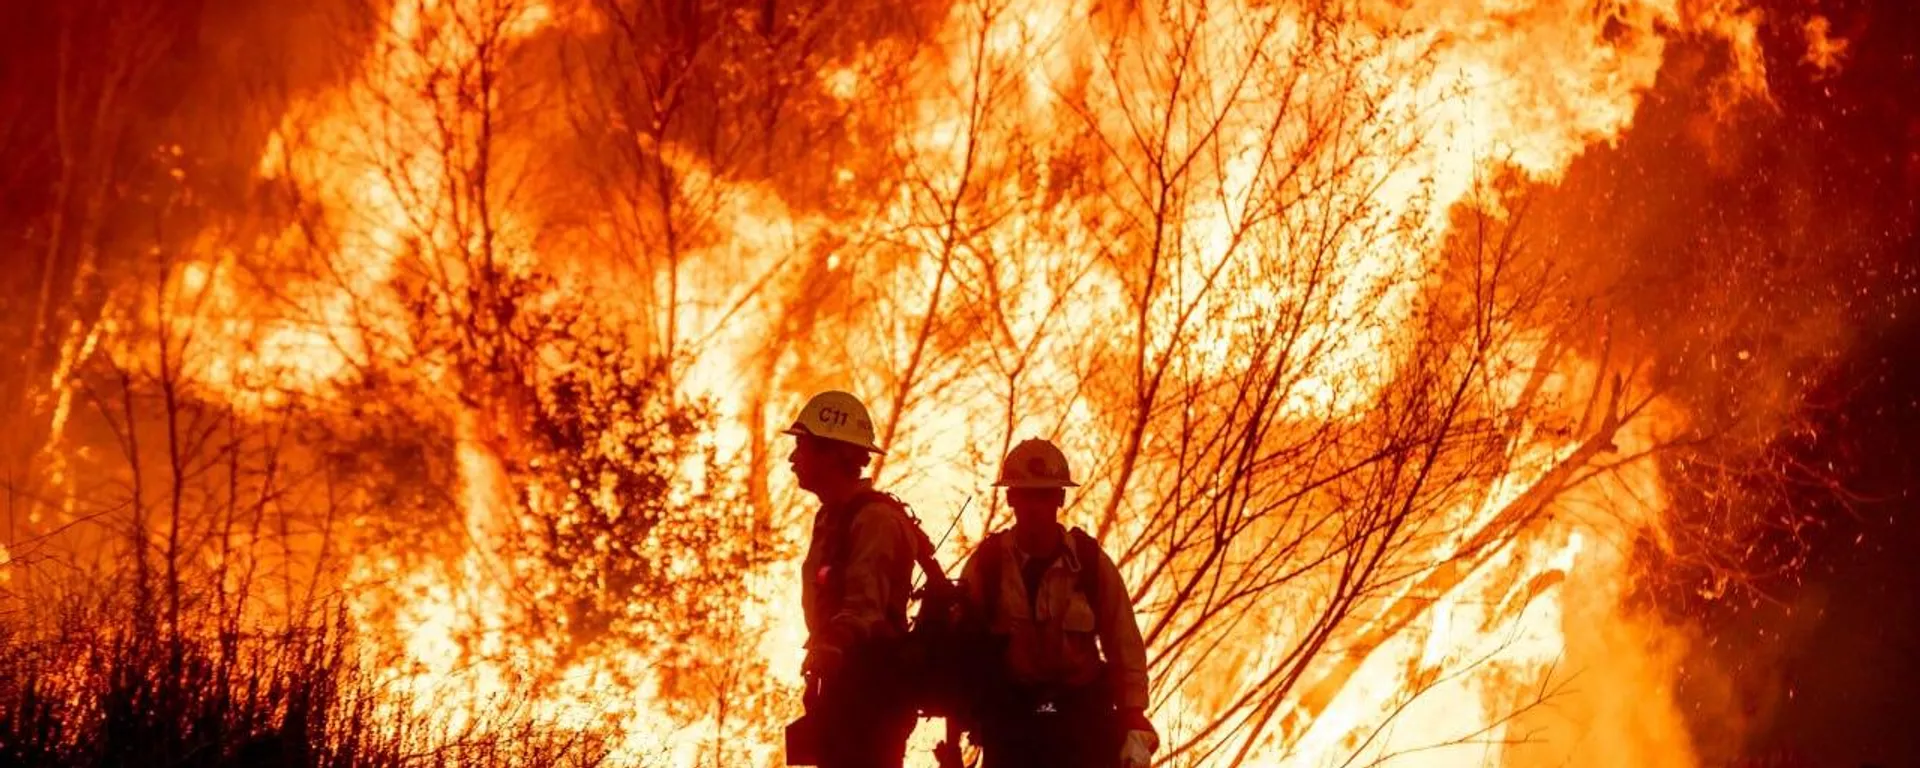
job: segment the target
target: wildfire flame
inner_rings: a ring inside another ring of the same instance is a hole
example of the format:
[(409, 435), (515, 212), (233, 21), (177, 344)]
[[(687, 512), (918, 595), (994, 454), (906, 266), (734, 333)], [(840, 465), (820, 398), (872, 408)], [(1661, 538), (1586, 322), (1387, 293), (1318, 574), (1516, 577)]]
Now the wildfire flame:
[[(376, 362), (406, 365), (451, 415), (466, 548), (426, 566), (379, 552), (357, 562), (358, 616), (388, 630), (396, 685), (473, 705), (534, 686), (545, 714), (567, 724), (612, 726), (622, 755), (666, 755), (674, 765), (776, 763), (775, 722), (667, 707), (659, 662), (641, 649), (605, 648), (559, 661), (550, 643), (522, 632), (508, 541), (527, 498), (508, 472), (517, 455), (509, 392), (484, 391), (453, 356), (411, 343), (397, 282), (440, 279), (454, 298), (485, 287), (491, 270), (558, 274), (543, 296), (589, 296), (644, 341), (682, 356), (672, 375), (682, 395), (711, 400), (720, 426), (701, 439), (737, 473), (689, 482), (751, 488), (785, 543), (804, 535), (771, 434), (810, 389), (851, 381), (876, 404), (890, 451), (880, 480), (915, 503), (931, 531), (960, 530), (941, 551), (954, 564), (989, 523), (991, 465), (1012, 438), (1052, 432), (1094, 479), (1071, 511), (1121, 549), (1131, 584), (1147, 577), (1166, 533), (1145, 523), (1179, 482), (1177, 463), (1153, 459), (1182, 422), (1172, 410), (1144, 418), (1138, 467), (1116, 465), (1127, 404), (1112, 363), (1159, 360), (1194, 383), (1241, 375), (1281, 307), (1315, 307), (1290, 344), (1310, 351), (1273, 408), (1290, 422), (1364, 430), (1416, 356), (1462, 203), (1503, 217), (1494, 187), (1506, 175), (1551, 185), (1583, 151), (1626, 130), (1674, 35), (1719, 36), (1736, 52), (1731, 94), (1763, 94), (1751, 16), (1735, 5), (1543, 0), (1128, 5), (1058, 0), (956, 3), (914, 52), (889, 43), (807, 73), (866, 138), (829, 175), (824, 206), (635, 129), (678, 195), (710, 202), (702, 232), (677, 245), (668, 273), (635, 277), (590, 252), (605, 222), (572, 223), (495, 186), (468, 184), (480, 164), (502, 187), (546, 174), (538, 142), (565, 131), (561, 118), (530, 118), (518, 138), (476, 114), (507, 106), (510, 69), (555, 36), (607, 34), (618, 25), (604, 10), (502, 0), (400, 0), (352, 83), (293, 106), (258, 163), (259, 176), (311, 189), (332, 244), (312, 254), (303, 221), (274, 241), (286, 260), (325, 265), (283, 288), (271, 317), (221, 260), (187, 262), (171, 279), (233, 343), (193, 374), (241, 397), (243, 378), (277, 372), (278, 397), (345, 398), (335, 383)], [(1414, 557), (1301, 674), (1297, 695), (1234, 717), (1263, 736), (1221, 743), (1206, 725), (1259, 682), (1236, 674), (1278, 668), (1313, 626), (1314, 595), (1268, 594), (1206, 654), (1156, 656), (1155, 718), (1167, 732), (1171, 764), (1328, 765), (1417, 753), (1422, 764), (1692, 765), (1657, 632), (1615, 614), (1630, 576), (1617, 542), (1631, 527), (1656, 524), (1664, 492), (1643, 464), (1576, 486), (1552, 475), (1586, 446), (1589, 414), (1611, 372), (1601, 362), (1548, 353), (1544, 332), (1498, 318), (1491, 409), (1526, 398), (1554, 404), (1516, 425), (1504, 468), (1423, 526)], [(753, 598), (739, 608), (748, 646), (701, 651), (765, 661), (747, 691), (791, 715), (802, 631), (791, 559), (739, 574)], [(1528, 744), (1511, 714), (1570, 663), (1591, 671), (1574, 703), (1584, 741)], [(1627, 516), (1551, 515), (1502, 537), (1503, 515), (1544, 484), (1568, 488), (1557, 507), (1604, 506)], [(1630, 455), (1683, 425), (1685, 416), (1656, 402), (1607, 435), (1611, 451)], [(1163, 643), (1189, 619), (1163, 615), (1175, 585), (1165, 578), (1137, 597), (1142, 623)], [(1026, 413), (993, 397), (1016, 390), (1048, 412)], [(904, 318), (936, 317), (958, 329), (928, 331)], [(918, 376), (940, 386), (898, 398)], [(1223, 405), (1221, 392), (1196, 392), (1200, 407)], [(1290, 591), (1333, 577), (1312, 569)], [(1155, 198), (1172, 175), (1183, 193)], [(1317, 254), (1308, 265), (1272, 255)], [(863, 373), (885, 360), (892, 377)]]

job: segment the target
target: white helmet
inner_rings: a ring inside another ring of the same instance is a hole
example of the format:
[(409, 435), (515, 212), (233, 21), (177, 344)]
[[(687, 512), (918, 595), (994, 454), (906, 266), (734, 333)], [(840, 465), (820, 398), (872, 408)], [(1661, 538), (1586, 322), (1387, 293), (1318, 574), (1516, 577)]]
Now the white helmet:
[(1049, 441), (1041, 439), (1027, 439), (1013, 447), (1004, 461), (999, 478), (993, 485), (1000, 487), (1015, 488), (1061, 488), (1079, 486), (1072, 479), (1067, 461), (1062, 451)]
[(807, 435), (847, 443), (877, 454), (885, 454), (875, 443), (875, 435), (872, 422), (867, 410), (858, 398), (846, 392), (831, 390), (815, 394), (804, 406), (800, 415), (783, 433), (796, 436)]

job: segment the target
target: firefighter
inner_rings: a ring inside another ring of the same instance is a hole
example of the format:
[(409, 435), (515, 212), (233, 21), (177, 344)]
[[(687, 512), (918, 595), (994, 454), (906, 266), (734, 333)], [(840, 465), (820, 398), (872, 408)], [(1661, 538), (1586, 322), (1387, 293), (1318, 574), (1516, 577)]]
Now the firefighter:
[(786, 433), (796, 438), (789, 461), (799, 487), (820, 500), (803, 569), (802, 601), (808, 635), (804, 672), (806, 715), (788, 729), (788, 764), (848, 768), (899, 768), (917, 715), (889, 674), (889, 654), (904, 633), (915, 549), (911, 524), (898, 500), (878, 492), (863, 474), (873, 455), (881, 454), (867, 410), (857, 398), (843, 391), (826, 391), (812, 397)]
[(967, 607), (1004, 645), (995, 687), (972, 718), (973, 741), (982, 747), (985, 768), (1051, 767), (1145, 768), (1158, 746), (1158, 735), (1145, 715), (1148, 687), (1144, 647), (1126, 587), (1115, 565), (1090, 536), (1079, 529), (1066, 530), (1058, 520), (1067, 488), (1076, 486), (1063, 453), (1048, 440), (1030, 439), (1015, 446), (1006, 457), (995, 486), (1004, 488), (1015, 519), (1013, 527), (988, 536), (968, 559), (961, 578)]

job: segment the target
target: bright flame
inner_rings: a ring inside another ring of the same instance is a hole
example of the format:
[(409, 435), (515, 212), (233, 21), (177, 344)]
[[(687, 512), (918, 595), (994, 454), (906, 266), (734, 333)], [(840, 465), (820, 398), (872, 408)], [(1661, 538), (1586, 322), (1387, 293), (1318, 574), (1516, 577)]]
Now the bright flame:
[[(245, 319), (258, 302), (217, 259), (182, 266), (171, 290), (222, 321), (217, 332), (252, 341), (206, 364), (202, 381), (227, 386), (264, 371), (295, 371), (281, 386), (316, 396), (361, 365), (404, 362), (452, 415), (467, 548), (447, 563), (420, 567), (383, 554), (360, 562), (355, 581), (401, 585), (363, 598), (362, 619), (393, 628), (397, 683), (482, 702), (534, 686), (542, 713), (568, 724), (615, 727), (623, 755), (668, 753), (679, 766), (707, 760), (712, 743), (741, 736), (721, 715), (672, 712), (654, 658), (621, 649), (555, 662), (540, 638), (520, 637), (509, 608), (514, 565), (499, 551), (524, 503), (508, 474), (516, 427), (444, 354), (408, 345), (407, 313), (390, 288), (401, 280), (444, 280), (448, 298), (485, 282), (474, 263), (447, 254), (496, 253), (506, 272), (545, 266), (563, 277), (543, 301), (571, 292), (608, 300), (665, 282), (677, 387), (715, 402), (720, 425), (701, 444), (746, 471), (769, 430), (809, 389), (854, 380), (893, 428), (885, 480), (915, 503), (936, 535), (977, 500), (943, 558), (953, 563), (980, 531), (990, 469), (1007, 440), (1052, 434), (1096, 477), (1074, 511), (1110, 509), (1108, 542), (1151, 540), (1147, 512), (1180, 486), (1180, 407), (1155, 408), (1139, 420), (1141, 466), (1124, 490), (1112, 457), (1127, 440), (1125, 395), (1155, 369), (1187, 383), (1221, 382), (1253, 371), (1277, 340), (1310, 353), (1278, 384), (1280, 422), (1366, 429), (1418, 355), (1453, 213), (1505, 171), (1552, 184), (1587, 147), (1619, 137), (1660, 67), (1668, 30), (1716, 34), (1735, 43), (1741, 83), (1760, 82), (1750, 14), (1720, 5), (1692, 17), (1671, 0), (1610, 2), (1603, 13), (1578, 0), (1234, 4), (1125, 10), (1074, 0), (959, 3), (902, 72), (908, 104), (868, 98), (895, 48), (816, 73), (823, 93), (861, 118), (897, 117), (888, 145), (864, 149), (906, 163), (833, 167), (835, 208), (785, 198), (779, 186), (712, 167), (696, 149), (639, 139), (681, 195), (707, 201), (712, 241), (688, 240), (665, 276), (606, 276), (580, 244), (620, 232), (559, 232), (513, 197), (461, 186), (471, 163), (491, 156), (465, 115), (498, 93), (447, 93), (449, 78), (516, 44), (583, 22), (535, 5), (423, 0), (397, 3), (359, 80), (290, 112), (257, 166), (263, 178), (292, 178), (316, 191), (335, 236), (318, 275), (280, 288), (303, 321)], [(1529, 361), (1550, 360), (1537, 421), (1520, 424), (1504, 469), (1421, 525), (1413, 565), (1339, 636), (1379, 642), (1332, 650), (1303, 669), (1302, 691), (1246, 751), (1245, 765), (1334, 765), (1412, 753), (1442, 764), (1605, 763), (1600, 757), (1507, 749), (1508, 714), (1572, 655), (1657, 689), (1669, 671), (1629, 650), (1643, 638), (1598, 617), (1617, 606), (1629, 574), (1612, 544), (1621, 524), (1555, 514), (1485, 548), (1475, 543), (1587, 437), (1553, 428), (1579, 419), (1590, 362), (1548, 356), (1526, 329), (1501, 328), (1488, 360), (1514, 369), (1483, 396), (1492, 412), (1534, 395)], [(1213, 657), (1170, 664), (1156, 710), (1173, 744), (1189, 739), (1249, 681), (1216, 679), (1223, 668), (1272, 669), (1311, 628), (1311, 596), (1267, 595), (1247, 614), (1258, 630), (1234, 634)], [(749, 647), (712, 650), (765, 661), (754, 695), (776, 702), (793, 683), (802, 630), (791, 563), (741, 574), (754, 599), (738, 609)], [(1607, 721), (1634, 754), (1669, 765), (1691, 763), (1676, 717)], [(689, 485), (765, 484), (767, 499), (794, 499), (776, 459), (761, 459), (762, 477), (700, 477)], [(1659, 480), (1643, 472), (1616, 505), (1658, 508)], [(1629, 424), (1616, 442), (1680, 422), (1670, 415)], [(1164, 580), (1141, 601), (1143, 621), (1170, 597)], [(448, 18), (494, 20), (496, 37), (479, 37)], [(778, 747), (762, 741), (745, 750), (754, 765), (775, 762)], [(536, 174), (533, 158), (503, 157), (500, 173)], [(1226, 405), (1223, 394), (1195, 386), (1197, 410)], [(275, 245), (297, 260), (304, 239), (292, 228)], [(871, 194), (848, 191), (890, 172), (901, 178)], [(1594, 652), (1593, 627), (1629, 634)], [(645, 311), (611, 304), (606, 313), (642, 325)], [(453, 147), (441, 153), (419, 139), (438, 129)], [(1013, 394), (1049, 412), (1020, 412)], [(484, 208), (485, 233), (468, 220)]]
[(1824, 16), (1814, 16), (1805, 23), (1803, 30), (1807, 38), (1807, 51), (1802, 61), (1825, 73), (1830, 73), (1840, 67), (1847, 53), (1849, 44), (1846, 39), (1831, 36), (1830, 22)]

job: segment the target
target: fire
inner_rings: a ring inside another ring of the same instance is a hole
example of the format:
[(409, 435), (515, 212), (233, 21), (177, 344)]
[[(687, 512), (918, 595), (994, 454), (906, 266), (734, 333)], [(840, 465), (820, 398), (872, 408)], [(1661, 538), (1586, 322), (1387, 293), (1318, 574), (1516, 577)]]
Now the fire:
[(1824, 17), (1814, 16), (1806, 21), (1803, 29), (1808, 41), (1807, 52), (1802, 60), (1825, 73), (1837, 69), (1846, 56), (1849, 43), (1846, 39), (1831, 36), (1830, 22)]
[[(1496, 187), (1505, 175), (1551, 185), (1581, 152), (1626, 130), (1673, 34), (1723, 36), (1738, 54), (1736, 93), (1759, 87), (1750, 13), (1715, 4), (1532, 2), (1106, 4), (1060, 0), (956, 3), (916, 52), (876, 44), (810, 74), (827, 99), (884, 138), (822, 168), (824, 204), (636, 127), (632, 139), (674, 199), (663, 218), (705, 204), (661, 269), (612, 265), (592, 245), (655, 230), (591, 211), (568, 219), (508, 191), (567, 181), (536, 149), (559, 120), (533, 116), (507, 132), (509, 63), (556, 39), (610, 35), (605, 9), (481, 0), (401, 0), (353, 83), (293, 107), (258, 164), (261, 179), (293, 181), (318, 200), (327, 247), (311, 253), (306, 221), (273, 242), (293, 274), (272, 317), (221, 257), (185, 263), (170, 280), (232, 344), (193, 375), (241, 395), (240, 379), (272, 374), (284, 399), (344, 400), (334, 386), (370, 366), (403, 369), (451, 429), (464, 547), (428, 563), (373, 549), (356, 562), (357, 616), (384, 631), (395, 685), (470, 707), (532, 688), (541, 714), (569, 726), (610, 728), (622, 756), (668, 754), (675, 765), (775, 763), (776, 712), (790, 714), (802, 631), (791, 563), (777, 559), (737, 574), (750, 598), (736, 609), (740, 646), (696, 649), (706, 665), (743, 664), (742, 709), (675, 707), (669, 679), (682, 675), (642, 649), (593, 644), (585, 656), (527, 628), (520, 591), (540, 588), (516, 552), (522, 514), (568, 504), (516, 479), (531, 465), (520, 419), (528, 393), (489, 378), (481, 351), (415, 339), (398, 285), (436, 283), (432, 310), (466, 314), (489, 333), (485, 292), (499, 279), (552, 275), (524, 299), (534, 309), (581, 303), (631, 329), (633, 343), (669, 354), (675, 397), (711, 401), (715, 424), (696, 441), (725, 471), (685, 465), (676, 504), (718, 488), (749, 488), (756, 523), (774, 546), (796, 542), (805, 506), (780, 469), (773, 430), (810, 389), (849, 382), (875, 405), (891, 450), (880, 479), (914, 502), (952, 564), (998, 519), (986, 482), (1005, 445), (1030, 433), (1054, 434), (1093, 479), (1071, 512), (1121, 553), (1155, 647), (1156, 701), (1172, 765), (1330, 765), (1419, 753), (1424, 764), (1611, 764), (1608, 757), (1515, 743), (1524, 728), (1555, 728), (1530, 708), (1570, 662), (1620, 674), (1572, 698), (1629, 764), (1692, 764), (1670, 701), (1620, 709), (1607, 696), (1667, 686), (1653, 628), (1632, 628), (1613, 617), (1629, 579), (1619, 540), (1659, 517), (1661, 484), (1642, 463), (1574, 483), (1560, 468), (1655, 442), (1685, 419), (1654, 404), (1612, 423), (1605, 364), (1554, 348), (1521, 312), (1470, 326), (1488, 349), (1437, 351), (1429, 330), (1445, 325), (1458, 209), (1469, 204), (1501, 219)], [(1425, 404), (1407, 394), (1422, 374), (1477, 383), (1460, 407), (1477, 426), (1437, 443), (1449, 453), (1429, 469), (1459, 483), (1406, 499), (1432, 509), (1390, 534), (1355, 510), (1360, 483), (1284, 453), (1323, 439), (1328, 461), (1385, 473), (1358, 453)], [(1315, 624), (1341, 596), (1339, 568), (1311, 562), (1379, 536), (1401, 537), (1335, 627)], [(1284, 586), (1243, 597), (1206, 594), (1207, 569), (1300, 569)], [(1225, 472), (1243, 449), (1327, 484), (1314, 493)], [(1216, 552), (1182, 548), (1183, 505), (1245, 536)], [(540, 349), (527, 390), (587, 365)], [(1266, 427), (1231, 447), (1183, 443), (1196, 434), (1231, 436), (1244, 419)], [(1548, 512), (1584, 503), (1629, 511), (1628, 518)], [(1267, 384), (1275, 400), (1253, 412), (1241, 383)], [(1326, 646), (1296, 662), (1303, 639), (1323, 632)]]

